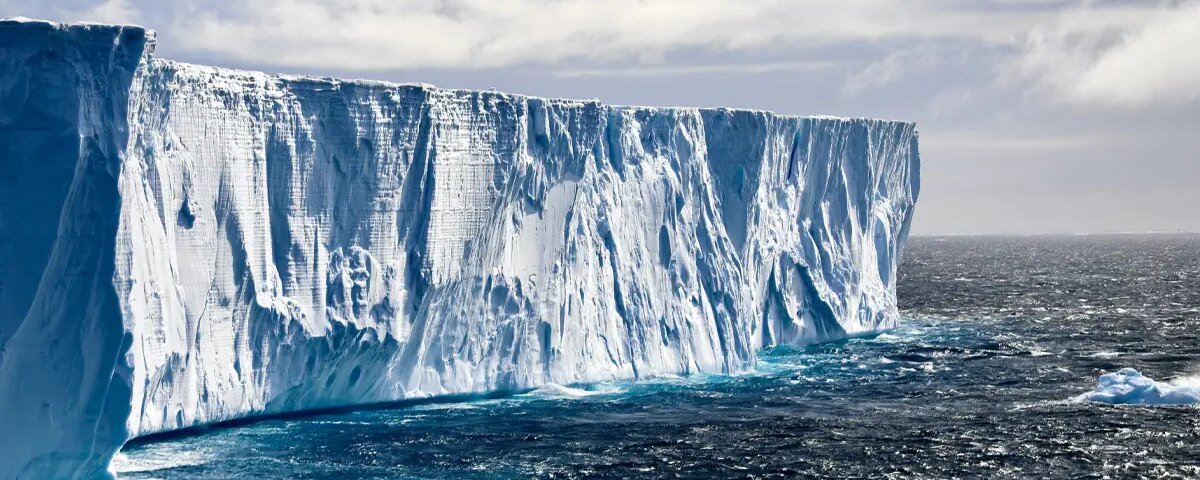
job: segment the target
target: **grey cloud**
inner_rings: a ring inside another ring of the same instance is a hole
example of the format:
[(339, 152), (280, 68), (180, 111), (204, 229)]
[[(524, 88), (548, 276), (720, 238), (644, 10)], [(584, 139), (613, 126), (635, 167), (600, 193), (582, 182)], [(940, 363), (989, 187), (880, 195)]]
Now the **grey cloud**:
[(617, 104), (723, 106), (767, 109), (784, 113), (886, 117), (917, 121), (921, 132), (924, 183), (914, 229), (915, 233), (1154, 230), (1200, 230), (1200, 216), (1191, 211), (1200, 199), (1194, 180), (1200, 177), (1200, 101), (1195, 56), (1177, 53), (1199, 21), (1188, 20), (1199, 1), (1008, 0), (816, 1), (673, 0), (646, 2), (631, 0), (462, 0), (433, 2), (366, 0), (104, 0), (78, 1), (0, 0), (0, 16), (22, 15), (64, 20), (102, 20), (87, 15), (127, 16), (160, 32), (159, 54), (178, 60), (288, 73), (428, 82), (447, 87), (499, 90), (553, 97), (594, 98)]

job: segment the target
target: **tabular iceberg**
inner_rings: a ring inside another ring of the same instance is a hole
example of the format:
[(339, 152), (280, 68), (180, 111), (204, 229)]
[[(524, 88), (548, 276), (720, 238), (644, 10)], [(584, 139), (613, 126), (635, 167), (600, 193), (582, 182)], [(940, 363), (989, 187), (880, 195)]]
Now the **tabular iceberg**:
[(895, 271), (920, 185), (915, 124), (895, 121), (784, 116), (748, 110), (630, 107), (411, 85), (280, 76), (183, 64), (153, 57), (154, 34), (136, 26), (70, 25), (17, 19), (0, 21), (0, 426), (0, 478), (103, 477), (111, 457), (131, 437), (255, 415), (439, 395), (519, 390), (549, 383), (568, 384), (697, 372), (735, 372), (751, 367), (761, 346), (812, 343), (886, 329), (896, 324)]

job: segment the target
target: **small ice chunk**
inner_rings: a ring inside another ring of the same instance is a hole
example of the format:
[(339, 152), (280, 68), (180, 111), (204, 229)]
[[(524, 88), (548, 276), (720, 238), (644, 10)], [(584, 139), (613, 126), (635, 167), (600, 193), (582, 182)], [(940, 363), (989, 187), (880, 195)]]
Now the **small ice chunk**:
[(1099, 402), (1113, 404), (1163, 405), (1183, 405), (1200, 403), (1200, 378), (1193, 377), (1176, 380), (1172, 382), (1159, 382), (1144, 376), (1133, 368), (1123, 368), (1117, 372), (1100, 375), (1097, 388), (1076, 398), (1077, 401)]

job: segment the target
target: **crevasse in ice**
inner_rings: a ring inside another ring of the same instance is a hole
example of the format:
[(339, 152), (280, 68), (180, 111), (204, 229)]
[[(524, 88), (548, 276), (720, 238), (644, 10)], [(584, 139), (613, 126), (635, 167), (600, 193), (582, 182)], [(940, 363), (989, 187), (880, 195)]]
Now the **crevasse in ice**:
[(184, 64), (153, 57), (154, 34), (141, 28), (9, 20), (0, 24), (0, 431), (23, 433), (3, 436), (0, 478), (102, 477), (113, 454), (131, 437), (255, 415), (439, 395), (519, 390), (550, 383), (571, 384), (697, 372), (726, 373), (751, 368), (760, 347), (818, 342), (877, 331), (896, 325), (895, 273), (919, 188), (917, 134), (911, 122), (790, 116), (748, 110), (632, 107), (410, 85), (280, 76)]

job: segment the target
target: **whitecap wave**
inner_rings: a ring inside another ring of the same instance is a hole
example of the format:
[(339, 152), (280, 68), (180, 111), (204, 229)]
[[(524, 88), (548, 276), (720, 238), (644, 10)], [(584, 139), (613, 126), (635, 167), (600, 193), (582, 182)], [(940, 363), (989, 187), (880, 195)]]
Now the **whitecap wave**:
[(619, 387), (608, 385), (598, 385), (588, 389), (571, 387), (558, 384), (548, 384), (518, 396), (529, 397), (559, 399), (575, 399), (598, 395), (613, 394), (621, 393), (623, 390)]
[(1133, 368), (1123, 368), (1117, 372), (1100, 375), (1096, 389), (1076, 397), (1076, 401), (1083, 401), (1116, 404), (1159, 405), (1186, 405), (1200, 403), (1200, 377), (1187, 377), (1168, 382), (1159, 382), (1144, 376)]
[(156, 446), (147, 451), (138, 453), (134, 459), (121, 452), (116, 453), (109, 466), (109, 471), (119, 478), (120, 474), (145, 473), (180, 467), (203, 465), (209, 461), (211, 456), (208, 452), (197, 449), (173, 448), (166, 446)]

